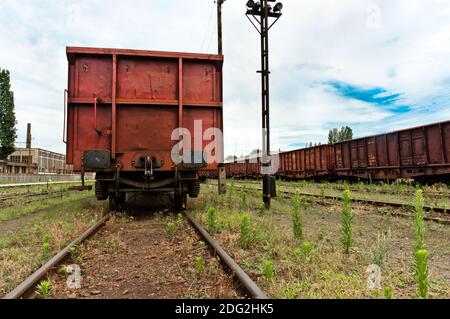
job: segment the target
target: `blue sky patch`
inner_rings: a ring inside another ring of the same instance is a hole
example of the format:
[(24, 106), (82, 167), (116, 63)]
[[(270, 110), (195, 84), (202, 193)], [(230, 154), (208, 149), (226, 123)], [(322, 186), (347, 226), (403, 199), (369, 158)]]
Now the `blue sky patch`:
[(390, 92), (383, 88), (378, 87), (368, 88), (358, 86), (342, 82), (336, 81), (330, 81), (325, 84), (331, 86), (337, 94), (343, 97), (357, 100), (376, 105), (385, 107), (390, 111), (396, 113), (403, 113), (408, 112), (412, 109), (408, 106), (402, 105), (397, 104), (401, 101), (402, 94), (398, 93), (394, 93)]

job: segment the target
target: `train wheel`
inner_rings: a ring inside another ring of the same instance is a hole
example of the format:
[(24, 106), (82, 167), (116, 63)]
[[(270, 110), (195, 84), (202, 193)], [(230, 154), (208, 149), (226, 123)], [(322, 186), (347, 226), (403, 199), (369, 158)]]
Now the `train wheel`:
[(95, 183), (95, 193), (97, 200), (102, 201), (107, 200), (108, 198), (108, 186), (105, 182), (97, 181)]
[(188, 185), (188, 189), (189, 197), (193, 198), (197, 198), (200, 192), (200, 186), (201, 188), (200, 181), (201, 180), (195, 180), (197, 181), (190, 182)]

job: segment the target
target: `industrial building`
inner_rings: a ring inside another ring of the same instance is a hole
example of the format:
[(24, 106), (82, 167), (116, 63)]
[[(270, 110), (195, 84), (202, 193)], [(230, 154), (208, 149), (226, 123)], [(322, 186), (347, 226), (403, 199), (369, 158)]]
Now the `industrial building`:
[(3, 171), (0, 167), (0, 172), (12, 174), (71, 174), (73, 170), (72, 166), (66, 164), (66, 157), (65, 155), (38, 148), (17, 148), (16, 151), (9, 156), (7, 162), (3, 166)]
[(0, 159), (0, 173), (7, 174), (72, 174), (74, 166), (66, 164), (66, 156), (58, 153), (38, 148), (31, 148), (31, 124), (27, 124), (27, 133), (26, 148), (16, 148), (14, 152), (6, 159)]

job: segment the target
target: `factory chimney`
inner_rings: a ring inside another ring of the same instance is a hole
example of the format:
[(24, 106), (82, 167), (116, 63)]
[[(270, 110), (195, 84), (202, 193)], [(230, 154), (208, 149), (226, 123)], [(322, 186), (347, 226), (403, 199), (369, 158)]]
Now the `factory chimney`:
[(31, 149), (31, 139), (32, 141), (31, 132), (31, 123), (28, 123), (27, 126), (27, 132), (26, 143), (26, 147), (27, 149)]

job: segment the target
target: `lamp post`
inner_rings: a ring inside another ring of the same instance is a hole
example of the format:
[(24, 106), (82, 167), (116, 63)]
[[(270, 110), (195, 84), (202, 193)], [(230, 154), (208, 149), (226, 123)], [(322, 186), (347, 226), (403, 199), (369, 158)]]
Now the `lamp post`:
[(257, 73), (261, 73), (262, 101), (262, 129), (263, 147), (262, 164), (263, 186), (263, 200), (266, 208), (270, 208), (271, 198), (276, 196), (276, 188), (275, 179), (271, 174), (271, 162), (270, 139), (270, 112), (269, 104), (270, 100), (269, 87), (269, 40), (268, 35), (269, 31), (282, 15), (281, 11), (283, 7), (282, 3), (276, 3), (273, 9), (270, 3), (276, 2), (276, 0), (261, 0), (257, 2), (250, 0), (247, 3), (247, 9), (246, 16), (261, 36), (261, 70)]

